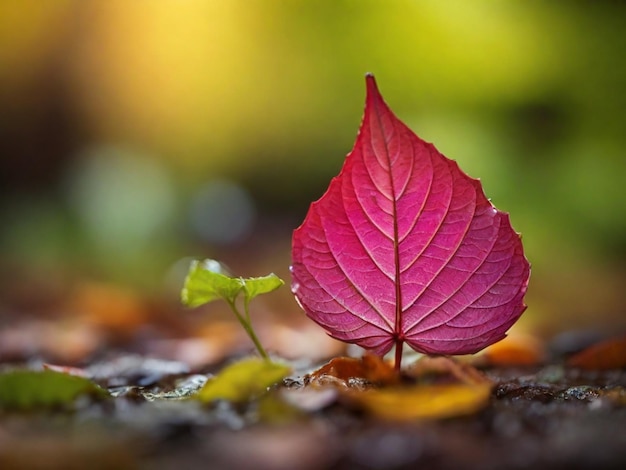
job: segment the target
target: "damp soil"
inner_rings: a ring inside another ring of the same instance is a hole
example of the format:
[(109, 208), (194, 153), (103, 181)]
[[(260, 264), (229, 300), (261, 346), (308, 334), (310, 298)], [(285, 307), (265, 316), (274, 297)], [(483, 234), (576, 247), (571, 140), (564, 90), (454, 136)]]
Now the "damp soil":
[[(210, 407), (174, 399), (201, 386), (204, 375), (168, 369), (153, 365), (101, 381), (116, 398), (105, 402), (79, 401), (72, 410), (64, 409), (0, 414), (0, 468), (140, 468), (163, 469), (175, 468), (336, 469), (399, 469), (406, 468), (451, 469), (518, 469), (539, 468), (574, 469), (626, 468), (626, 370), (584, 371), (557, 364), (523, 368), (517, 367), (490, 368), (482, 371), (495, 383), (488, 406), (473, 415), (450, 419), (399, 423), (380, 420), (335, 400), (329, 400), (327, 405), (316, 404), (309, 413), (281, 417), (281, 409), (277, 410), (271, 422), (260, 421), (254, 405), (235, 407), (227, 403), (218, 403)], [(281, 387), (299, 386), (296, 380), (288, 380)]]

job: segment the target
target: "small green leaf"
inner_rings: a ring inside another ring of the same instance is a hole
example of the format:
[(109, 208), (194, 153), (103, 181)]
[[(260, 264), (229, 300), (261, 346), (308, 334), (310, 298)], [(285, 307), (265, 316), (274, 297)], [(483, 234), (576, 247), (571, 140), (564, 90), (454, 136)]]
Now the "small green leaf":
[(274, 274), (272, 273), (262, 277), (248, 278), (242, 279), (243, 283), (243, 290), (245, 297), (245, 301), (248, 302), (257, 296), (262, 294), (271, 292), (277, 289), (284, 284), (284, 281)]
[(208, 381), (194, 398), (206, 403), (221, 399), (233, 402), (244, 402), (255, 398), (266, 392), (269, 387), (275, 384), (290, 373), (290, 368), (285, 365), (255, 358), (251, 358), (233, 364), (223, 369), (219, 374)]
[(196, 307), (218, 299), (223, 299), (232, 304), (238, 295), (244, 288), (242, 280), (238, 278), (233, 278), (224, 274), (224, 270), (219, 262), (207, 259), (203, 261), (192, 261), (181, 295), (183, 304), (190, 307)]
[(87, 379), (63, 373), (47, 370), (42, 371), (16, 370), (0, 374), (0, 408), (26, 410), (39, 407), (50, 407), (71, 404), (78, 395), (89, 394), (96, 396), (109, 396), (106, 391)]
[[(181, 299), (184, 305), (191, 307), (196, 307), (220, 298), (224, 299), (228, 303), (236, 317), (253, 342), (259, 353), (265, 360), (269, 360), (268, 354), (262, 346), (253, 328), (250, 320), (249, 303), (253, 298), (261, 294), (273, 291), (285, 283), (273, 273), (266, 276), (254, 278), (236, 278), (230, 277), (221, 264), (214, 260), (207, 259), (202, 262), (193, 260), (181, 293)], [(242, 291), (244, 295), (243, 312), (240, 311), (237, 305), (237, 298)]]

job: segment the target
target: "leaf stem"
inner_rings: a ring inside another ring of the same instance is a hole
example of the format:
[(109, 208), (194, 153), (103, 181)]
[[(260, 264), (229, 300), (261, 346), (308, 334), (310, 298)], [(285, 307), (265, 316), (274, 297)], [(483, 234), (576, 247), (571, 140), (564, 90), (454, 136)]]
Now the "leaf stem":
[(249, 312), (248, 307), (248, 303), (244, 302), (245, 317), (240, 313), (235, 304), (234, 298), (232, 301), (228, 299), (228, 303), (235, 314), (238, 320), (254, 344), (261, 357), (266, 361), (270, 361), (268, 354), (262, 346), (251, 325)]
[(398, 372), (400, 372), (401, 368), (401, 363), (403, 352), (403, 341), (399, 339), (396, 339), (395, 350), (395, 354), (394, 369)]

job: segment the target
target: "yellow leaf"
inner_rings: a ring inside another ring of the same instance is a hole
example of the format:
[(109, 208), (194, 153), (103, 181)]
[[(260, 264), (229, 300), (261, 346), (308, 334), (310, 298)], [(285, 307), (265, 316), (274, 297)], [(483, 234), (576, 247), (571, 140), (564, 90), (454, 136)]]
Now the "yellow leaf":
[(380, 389), (363, 392), (349, 392), (345, 394), (349, 400), (370, 413), (381, 418), (394, 421), (409, 421), (423, 419), (432, 419), (447, 418), (472, 414), (483, 408), (488, 402), (491, 389), (491, 384), (471, 385), (451, 384), (449, 385), (421, 385), (408, 387)]
[(255, 358), (251, 358), (233, 364), (225, 368), (216, 376), (208, 380), (203, 387), (194, 398), (206, 403), (221, 399), (236, 402), (243, 402), (257, 397), (266, 392), (268, 388), (281, 380), (290, 373), (290, 368), (286, 365)]

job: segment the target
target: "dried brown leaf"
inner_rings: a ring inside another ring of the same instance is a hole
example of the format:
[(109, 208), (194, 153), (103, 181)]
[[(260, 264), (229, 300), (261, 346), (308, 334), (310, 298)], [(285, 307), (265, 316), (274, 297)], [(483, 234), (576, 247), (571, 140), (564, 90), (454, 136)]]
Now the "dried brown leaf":
[(476, 385), (489, 384), (490, 382), (488, 378), (469, 363), (465, 363), (446, 356), (438, 356), (436, 357), (424, 356), (411, 365), (405, 370), (405, 374), (410, 377), (416, 379), (423, 379), (427, 377), (435, 377), (444, 379), (448, 378), (461, 383), (469, 385)]
[(355, 380), (368, 383), (375, 385), (389, 385), (398, 383), (400, 379), (399, 375), (390, 364), (378, 356), (369, 354), (365, 354), (362, 358), (339, 357), (333, 359), (315, 371), (310, 374), (307, 378), (308, 383), (323, 385), (334, 385), (350, 387), (351, 382)]
[(605, 370), (626, 368), (626, 334), (625, 336), (614, 338), (601, 342), (589, 347), (569, 358), (567, 365), (590, 370)]

